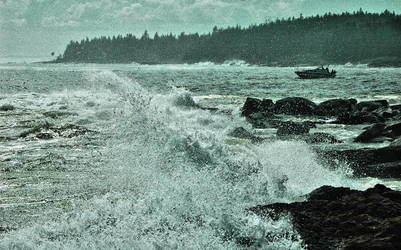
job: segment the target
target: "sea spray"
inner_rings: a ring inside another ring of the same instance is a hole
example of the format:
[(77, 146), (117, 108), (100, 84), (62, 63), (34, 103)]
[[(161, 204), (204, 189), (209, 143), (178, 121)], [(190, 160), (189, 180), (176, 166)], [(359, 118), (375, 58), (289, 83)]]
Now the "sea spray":
[(106, 71), (89, 73), (88, 80), (117, 94), (119, 105), (114, 109), (112, 118), (115, 122), (109, 131), (114, 135), (107, 143), (109, 149), (106, 156), (107, 160), (100, 169), (108, 179), (103, 183), (98, 183), (99, 187), (107, 186), (109, 191), (105, 195), (92, 198), (83, 209), (77, 209), (54, 220), (8, 233), (0, 242), (0, 248), (17, 249), (125, 249), (129, 248), (146, 249), (231, 249), (248, 247), (297, 249), (301, 248), (299, 236), (292, 228), (289, 218), (283, 217), (276, 221), (258, 218), (246, 210), (252, 206), (279, 201), (290, 201), (298, 195), (302, 195), (323, 184), (338, 185), (350, 184), (346, 178), (323, 168), (317, 163), (313, 153), (306, 144), (297, 142), (268, 142), (257, 145), (226, 145), (225, 140), (227, 132), (242, 121), (236, 117), (231, 118), (198, 109), (193, 105), (179, 105), (183, 99), (188, 103), (188, 93), (175, 90), (165, 95), (151, 93), (135, 82), (112, 72)]

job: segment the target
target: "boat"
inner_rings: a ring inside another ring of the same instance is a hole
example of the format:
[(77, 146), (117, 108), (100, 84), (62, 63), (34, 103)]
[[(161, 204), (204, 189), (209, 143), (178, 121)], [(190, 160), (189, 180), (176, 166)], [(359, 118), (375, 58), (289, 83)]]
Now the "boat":
[(336, 75), (336, 71), (334, 70), (329, 71), (328, 67), (326, 68), (324, 68), (323, 66), (315, 69), (300, 71), (296, 71), (295, 73), (301, 78), (306, 79), (325, 78), (334, 78)]

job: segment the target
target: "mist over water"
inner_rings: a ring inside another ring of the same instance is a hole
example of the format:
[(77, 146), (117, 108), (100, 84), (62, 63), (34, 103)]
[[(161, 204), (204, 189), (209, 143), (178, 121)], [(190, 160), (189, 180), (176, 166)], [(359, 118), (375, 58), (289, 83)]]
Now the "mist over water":
[[(227, 134), (235, 127), (248, 126), (235, 108), (230, 115), (200, 109), (192, 96), (207, 96), (222, 86), (209, 80), (210, 89), (204, 89), (195, 94), (187, 89), (194, 89), (203, 85), (178, 86), (182, 83), (190, 85), (191, 72), (180, 70), (155, 73), (153, 68), (142, 72), (128, 72), (124, 69), (114, 70), (57, 71), (57, 67), (49, 71), (59, 80), (55, 85), (47, 85), (48, 79), (40, 78), (41, 83), (33, 85), (26, 90), (10, 90), (2, 96), (0, 104), (20, 99), (12, 104), (36, 113), (55, 109), (47, 104), (55, 101), (58, 108), (67, 102), (67, 110), (79, 114), (65, 118), (61, 122), (81, 123), (98, 132), (93, 140), (98, 140), (101, 148), (82, 149), (82, 155), (85, 151), (98, 152), (84, 161), (74, 162), (81, 168), (86, 168), (85, 161), (96, 165), (92, 181), (90, 173), (86, 178), (73, 180), (69, 185), (75, 185), (74, 192), (84, 191), (89, 186), (97, 192), (86, 200), (73, 203), (68, 211), (48, 216), (45, 221), (39, 221), (0, 236), (0, 248), (9, 249), (238, 249), (247, 247), (246, 241), (256, 248), (271, 249), (301, 249), (301, 240), (291, 224), (289, 218), (284, 216), (276, 221), (261, 219), (246, 210), (252, 206), (277, 202), (292, 202), (322, 185), (343, 186), (364, 189), (363, 184), (349, 178), (347, 168), (331, 171), (319, 163), (313, 150), (306, 143), (295, 141), (268, 141), (258, 144), (240, 141), (232, 142)], [(237, 71), (230, 69), (225, 73), (215, 66), (209, 66), (208, 72), (214, 72), (216, 79), (221, 74), (247, 74), (246, 70)], [(242, 100), (245, 89), (236, 92), (231, 90), (242, 86), (228, 85), (229, 91)], [(174, 74), (181, 76), (179, 84), (170, 81)], [(208, 102), (210, 106), (222, 103), (218, 97)], [(143, 82), (151, 73), (155, 75), (145, 87)], [(23, 79), (18, 70), (13, 73), (16, 79)], [(27, 102), (34, 91), (38, 99)], [(283, 73), (272, 71), (269, 77)], [(84, 138), (76, 144), (83, 144), (89, 138)], [(226, 89), (214, 92), (225, 95)], [(205, 103), (208, 99), (197, 98)], [(158, 80), (161, 86), (154, 85)]]

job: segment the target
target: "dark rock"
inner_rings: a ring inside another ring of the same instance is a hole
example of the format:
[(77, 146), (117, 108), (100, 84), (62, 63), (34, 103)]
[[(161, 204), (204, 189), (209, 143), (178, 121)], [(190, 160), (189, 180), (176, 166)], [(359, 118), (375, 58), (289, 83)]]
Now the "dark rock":
[(367, 123), (377, 123), (385, 121), (381, 119), (372, 113), (364, 112), (356, 112), (352, 113), (343, 113), (338, 116), (337, 120), (332, 123), (339, 124), (347, 124), (351, 125)]
[(266, 113), (258, 112), (257, 113), (253, 113), (248, 116), (247, 117), (247, 121), (255, 128), (261, 128), (259, 129), (268, 128), (276, 128), (278, 123), (281, 123), (276, 116), (270, 113)]
[(1, 106), (0, 107), (0, 111), (11, 111), (15, 109), (15, 107), (9, 104), (5, 104)]
[(373, 139), (382, 135), (383, 135), (384, 131), (384, 128), (387, 126), (383, 123), (378, 123), (373, 125), (359, 135), (359, 136), (354, 139), (355, 142), (369, 142), (373, 140)]
[(278, 114), (297, 115), (311, 115), (313, 114), (316, 107), (315, 103), (305, 98), (299, 97), (289, 97), (277, 101), (274, 106), (274, 112)]
[(259, 107), (262, 101), (256, 98), (247, 97), (247, 98), (242, 108), (242, 115), (244, 116), (248, 116), (251, 114), (255, 113), (260, 112)]
[[(377, 167), (382, 166), (381, 164), (392, 163), (401, 161), (401, 146), (395, 146), (389, 147), (385, 147), (376, 149), (372, 148), (368, 148), (345, 150), (335, 150), (325, 151), (319, 150), (317, 151), (321, 158), (323, 160), (335, 167), (338, 165), (338, 162), (342, 163), (346, 163), (353, 171), (354, 176), (361, 177), (367, 177), (365, 176), (374, 177), (399, 178), (401, 178), (401, 176), (397, 174), (393, 176), (387, 174), (383, 174)], [(389, 173), (387, 169), (385, 172)]]
[(196, 104), (192, 97), (189, 93), (183, 93), (183, 94), (176, 96), (173, 101), (173, 104), (178, 107), (193, 108), (199, 108), (198, 104)]
[(52, 128), (53, 131), (57, 133), (59, 134), (57, 135), (64, 137), (71, 138), (87, 134), (88, 133), (93, 133), (94, 131), (88, 129), (82, 126), (80, 126), (73, 124), (66, 124), (66, 125), (56, 128)]
[(316, 126), (315, 122), (311, 121), (305, 121), (302, 123), (306, 126), (310, 128), (316, 128)]
[(339, 187), (323, 186), (319, 188), (318, 188), (311, 192), (308, 196), (308, 200), (327, 200), (331, 201), (340, 199), (345, 195), (358, 192), (359, 191), (352, 190), (349, 188), (343, 187)]
[(315, 113), (316, 115), (327, 116), (335, 116), (344, 113), (348, 113), (353, 112), (356, 110), (356, 106), (357, 100), (353, 99), (333, 99), (320, 103), (316, 108)]
[(379, 184), (365, 191), (359, 191), (341, 187), (340, 188), (324, 186), (311, 192), (307, 201), (288, 204), (284, 203), (276, 203), (268, 205), (254, 207), (249, 210), (262, 217), (269, 217), (276, 219), (282, 214), (290, 213), (293, 225), (300, 234), (307, 249), (401, 249), (401, 192), (392, 190)]
[(395, 178), (400, 179), (401, 177), (401, 161), (396, 161), (394, 162), (390, 162), (375, 164), (368, 165), (364, 168), (364, 172), (366, 176), (374, 176), (380, 178)]
[(51, 124), (46, 121), (44, 122), (39, 124), (32, 128), (22, 132), (19, 136), (19, 137), (24, 138), (28, 136), (29, 135), (40, 132), (43, 129), (50, 129), (52, 126), (52, 124)]
[(273, 107), (274, 109), (274, 104), (272, 100), (270, 99), (263, 99), (260, 104), (259, 106), (259, 110), (262, 112), (268, 113), (266, 112), (272, 112)]
[(394, 138), (395, 137), (401, 136), (401, 123), (397, 123), (390, 125), (385, 128), (386, 132), (386, 136), (387, 135)]
[(51, 124), (46, 121), (46, 122), (41, 123), (32, 128), (25, 131), (20, 134), (19, 137), (24, 138), (32, 134), (36, 134), (35, 136), (40, 139), (49, 139), (53, 138), (52, 134), (46, 132), (42, 132), (42, 130), (50, 130), (58, 134), (59, 136), (64, 137), (70, 138), (86, 134), (96, 132), (85, 128), (85, 127), (72, 124), (67, 124), (63, 126), (59, 127), (57, 127)]
[(39, 139), (48, 140), (53, 138), (53, 136), (49, 133), (39, 133), (35, 136)]
[(44, 113), (43, 114), (43, 115), (51, 118), (56, 119), (60, 117), (67, 116), (78, 116), (78, 114), (77, 113), (61, 111), (49, 111)]
[(401, 104), (396, 104), (398, 105), (391, 105), (390, 107), (393, 111), (397, 111), (395, 110), (400, 111), (401, 111)]
[(331, 143), (329, 144), (337, 143), (341, 143), (341, 141), (337, 140), (335, 137), (335, 136), (325, 133), (324, 133), (319, 132), (308, 135), (305, 139), (305, 142), (310, 144), (321, 143)]
[(255, 142), (260, 141), (262, 141), (262, 138), (255, 136), (251, 133), (242, 127), (238, 127), (236, 128), (228, 134), (230, 136), (243, 139), (247, 139), (251, 140)]
[(309, 124), (292, 122), (293, 121), (285, 121), (287, 122), (282, 122), (279, 126), (277, 130), (277, 136), (294, 135), (308, 134), (310, 129)]
[(361, 111), (371, 112), (380, 108), (386, 107), (385, 108), (389, 107), (389, 104), (387, 100), (377, 100), (375, 101), (367, 101), (361, 102), (357, 104), (357, 108), (360, 112)]
[(371, 112), (376, 116), (380, 118), (378, 119), (385, 120), (393, 117), (398, 113), (392, 111), (391, 108), (387, 107), (381, 107)]
[(389, 146), (390, 147), (401, 147), (401, 138), (398, 138), (396, 139), (392, 142), (391, 143)]
[(248, 97), (245, 102), (242, 108), (242, 115), (244, 116), (248, 116), (255, 113), (271, 113), (273, 109), (274, 105), (273, 101), (270, 99), (266, 99), (260, 100), (256, 98), (254, 98)]

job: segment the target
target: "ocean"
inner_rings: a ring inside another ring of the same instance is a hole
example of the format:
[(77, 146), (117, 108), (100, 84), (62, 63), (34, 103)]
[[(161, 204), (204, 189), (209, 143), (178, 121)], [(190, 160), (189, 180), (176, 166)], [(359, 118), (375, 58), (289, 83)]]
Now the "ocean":
[[(401, 191), (401, 182), (397, 180), (370, 178), (355, 178), (346, 163), (335, 171), (318, 160), (316, 147), (354, 148), (387, 146), (387, 142), (365, 144), (355, 143), (351, 140), (363, 130), (363, 125), (352, 126), (329, 124), (321, 124), (312, 130), (329, 133), (346, 142), (340, 145), (309, 145), (302, 141), (277, 139), (274, 129), (253, 129), (239, 113), (246, 97), (268, 98), (274, 100), (292, 96), (304, 97), (317, 103), (334, 98), (354, 98), (359, 101), (387, 99), (390, 104), (401, 104), (401, 68), (369, 68), (365, 65), (331, 65), (338, 73), (335, 79), (301, 80), (295, 75), (296, 67), (272, 67), (252, 66), (240, 61), (233, 61), (218, 65), (208, 62), (189, 65), (81, 64), (0, 63), (0, 107), (12, 107), (0, 111), (0, 249), (244, 249), (249, 248), (272, 249), (302, 249), (300, 236), (293, 227), (289, 216), (282, 216), (276, 220), (259, 218), (247, 210), (253, 206), (281, 202), (301, 201), (311, 191), (323, 185), (342, 186), (363, 190), (380, 183)], [(243, 127), (266, 139), (257, 144), (227, 135), (236, 127)], [(283, 117), (282, 119), (294, 120), (317, 119), (313, 117)], [(249, 238), (255, 243), (250, 247), (242, 243)]]

